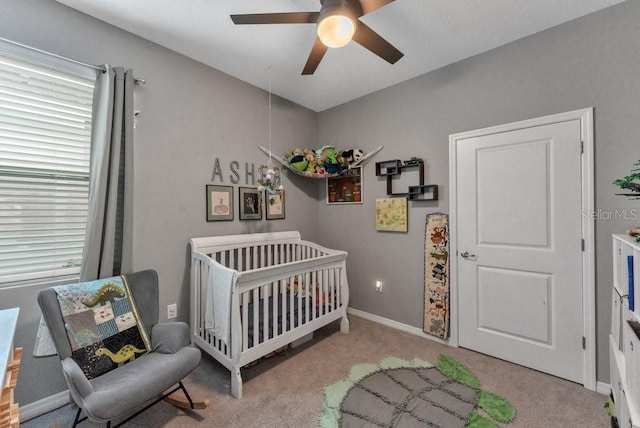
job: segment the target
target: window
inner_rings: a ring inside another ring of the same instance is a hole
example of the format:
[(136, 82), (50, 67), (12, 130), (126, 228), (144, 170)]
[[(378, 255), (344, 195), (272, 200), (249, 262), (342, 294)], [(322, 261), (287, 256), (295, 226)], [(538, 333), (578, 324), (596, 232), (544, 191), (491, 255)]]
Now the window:
[(0, 286), (21, 281), (77, 274), (81, 263), (87, 216), (89, 177), (91, 119), (94, 79), (48, 68), (0, 54)]

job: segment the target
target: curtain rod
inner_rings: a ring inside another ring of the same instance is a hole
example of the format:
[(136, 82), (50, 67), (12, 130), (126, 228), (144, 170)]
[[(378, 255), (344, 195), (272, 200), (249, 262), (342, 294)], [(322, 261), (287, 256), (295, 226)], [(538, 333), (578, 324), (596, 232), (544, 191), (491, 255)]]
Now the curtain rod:
[[(17, 46), (42, 54), (58, 59), (66, 61), (82, 66), (93, 69), (98, 71), (105, 72), (106, 70), (104, 66), (90, 64), (49, 52), (36, 48), (3, 38), (0, 38), (0, 41), (8, 43)], [(146, 80), (139, 78), (134, 78), (134, 83), (138, 85), (141, 84), (146, 84)]]

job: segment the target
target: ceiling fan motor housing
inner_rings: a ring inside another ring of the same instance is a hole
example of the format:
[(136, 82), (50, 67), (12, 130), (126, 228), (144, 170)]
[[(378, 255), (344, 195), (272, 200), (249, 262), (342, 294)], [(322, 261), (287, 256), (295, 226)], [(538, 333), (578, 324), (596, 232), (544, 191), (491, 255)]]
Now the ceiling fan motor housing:
[(318, 20), (320, 23), (325, 17), (333, 15), (340, 15), (347, 16), (355, 22), (363, 13), (359, 0), (321, 0), (321, 8)]

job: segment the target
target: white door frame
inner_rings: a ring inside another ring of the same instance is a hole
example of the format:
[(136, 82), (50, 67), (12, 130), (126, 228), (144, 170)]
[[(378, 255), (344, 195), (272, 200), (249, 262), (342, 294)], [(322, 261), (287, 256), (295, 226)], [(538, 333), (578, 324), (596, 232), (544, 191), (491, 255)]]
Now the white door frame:
[[(587, 389), (596, 390), (596, 353), (595, 282), (595, 241), (593, 216), (585, 215), (594, 211), (593, 107), (563, 113), (450, 135), (449, 140), (449, 199), (450, 209), (450, 254), (457, 255), (458, 248), (457, 241), (457, 166), (456, 147), (459, 140), (510, 131), (579, 119), (583, 144), (582, 167), (582, 232), (585, 245), (583, 253), (583, 279), (582, 283), (583, 301), (583, 335), (585, 339), (583, 384)], [(457, 257), (450, 257), (450, 279), (451, 323), (449, 345), (459, 347), (459, 329)]]

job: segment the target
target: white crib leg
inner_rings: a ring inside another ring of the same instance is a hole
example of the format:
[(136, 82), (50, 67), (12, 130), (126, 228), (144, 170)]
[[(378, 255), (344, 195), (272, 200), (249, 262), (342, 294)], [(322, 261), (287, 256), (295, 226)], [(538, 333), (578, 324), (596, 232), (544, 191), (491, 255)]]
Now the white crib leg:
[(349, 334), (349, 320), (348, 320), (346, 312), (345, 312), (341, 320), (340, 329), (341, 333), (345, 334)]
[(233, 397), (238, 399), (242, 398), (242, 379), (239, 367), (231, 371), (231, 392)]

